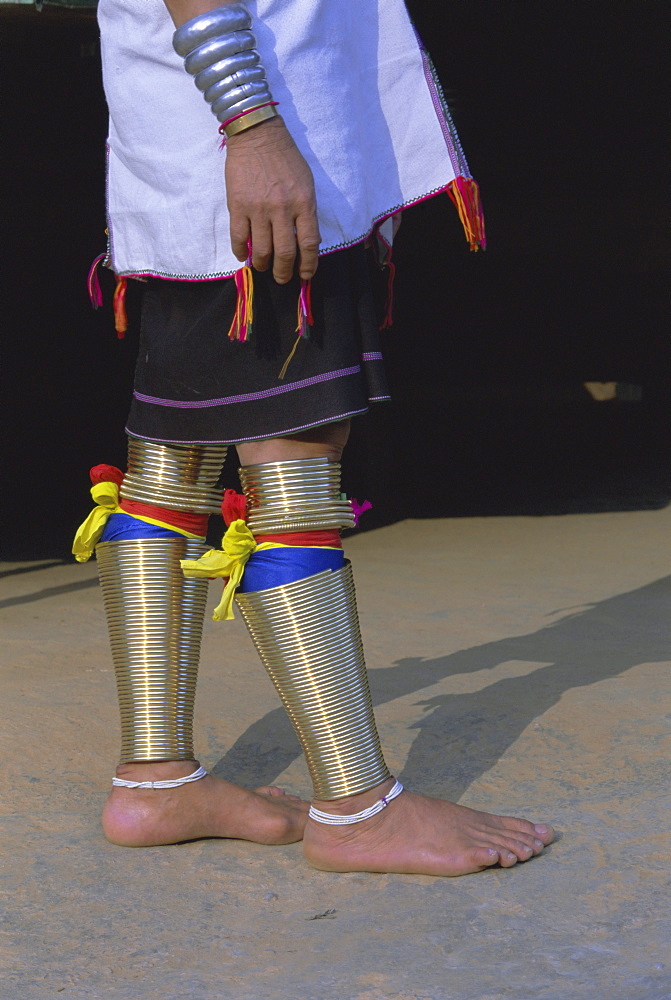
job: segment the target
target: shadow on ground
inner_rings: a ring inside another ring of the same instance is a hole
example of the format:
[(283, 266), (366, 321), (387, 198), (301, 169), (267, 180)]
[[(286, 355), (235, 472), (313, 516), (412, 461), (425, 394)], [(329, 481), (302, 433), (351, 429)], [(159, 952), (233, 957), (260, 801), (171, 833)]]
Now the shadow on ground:
[[(412, 727), (418, 730), (400, 780), (424, 792), (458, 799), (475, 780), (494, 765), (534, 719), (544, 714), (568, 690), (616, 677), (636, 664), (667, 660), (669, 647), (659, 626), (671, 617), (671, 575), (566, 616), (559, 621), (532, 633), (485, 644), (430, 660), (405, 658), (388, 668), (375, 669), (370, 675), (374, 705), (378, 706), (422, 690), (453, 676), (490, 670), (509, 660), (545, 664), (528, 675), (503, 679), (473, 693), (436, 695), (419, 702), (427, 714)], [(271, 783), (300, 755), (299, 746), (283, 708), (277, 708), (250, 726), (214, 767), (214, 772), (247, 786)], [(449, 770), (447, 786), (443, 775)]]

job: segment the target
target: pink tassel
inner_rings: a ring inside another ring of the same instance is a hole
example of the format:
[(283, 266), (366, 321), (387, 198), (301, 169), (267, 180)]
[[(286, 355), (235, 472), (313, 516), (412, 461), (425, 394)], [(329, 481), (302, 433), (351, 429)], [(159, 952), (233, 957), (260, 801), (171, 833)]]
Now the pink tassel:
[(350, 501), (354, 517), (354, 526), (358, 526), (361, 515), (372, 508), (372, 504), (366, 500), (361, 503), (355, 498), (351, 498)]
[(298, 316), (296, 332), (300, 337), (309, 337), (309, 327), (314, 324), (311, 301), (311, 280), (302, 280), (298, 304)]
[(97, 272), (98, 265), (106, 257), (106, 253), (102, 253), (96, 257), (92, 263), (88, 273), (87, 283), (88, 293), (91, 304), (94, 309), (100, 308), (103, 304), (102, 292)]

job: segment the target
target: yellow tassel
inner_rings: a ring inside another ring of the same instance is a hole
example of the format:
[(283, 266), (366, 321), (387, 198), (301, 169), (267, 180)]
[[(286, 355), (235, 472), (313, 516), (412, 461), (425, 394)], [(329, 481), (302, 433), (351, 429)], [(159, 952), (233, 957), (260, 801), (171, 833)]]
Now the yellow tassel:
[(297, 349), (299, 343), (302, 337), (302, 333), (299, 333), (294, 344), (292, 349), (289, 355), (285, 361), (279, 374), (277, 379), (281, 380), (284, 379), (289, 365), (294, 356)]
[(210, 549), (197, 560), (181, 560), (181, 565), (184, 575), (211, 579), (219, 577), (228, 578), (219, 605), (214, 609), (213, 621), (233, 620), (233, 600), (235, 592), (239, 586), (248, 560), (254, 551), (280, 547), (279, 543), (265, 543), (257, 544), (253, 535), (244, 520), (238, 519), (231, 523), (223, 537), (221, 550)]
[(480, 198), (479, 185), (471, 178), (457, 177), (447, 186), (447, 193), (457, 209), (458, 215), (471, 250), (486, 249), (486, 240), (483, 211)]
[(94, 500), (98, 504), (77, 530), (73, 544), (72, 552), (78, 562), (86, 562), (90, 558), (111, 514), (120, 510), (118, 506), (119, 488), (117, 484), (112, 482), (102, 482), (93, 486), (90, 492)]

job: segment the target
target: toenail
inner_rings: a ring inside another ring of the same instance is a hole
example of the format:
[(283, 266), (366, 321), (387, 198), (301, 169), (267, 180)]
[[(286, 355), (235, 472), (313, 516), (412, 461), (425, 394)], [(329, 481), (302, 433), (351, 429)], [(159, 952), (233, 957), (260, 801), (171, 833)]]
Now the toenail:
[(542, 849), (544, 846), (543, 842), (537, 839), (533, 841), (537, 849)]

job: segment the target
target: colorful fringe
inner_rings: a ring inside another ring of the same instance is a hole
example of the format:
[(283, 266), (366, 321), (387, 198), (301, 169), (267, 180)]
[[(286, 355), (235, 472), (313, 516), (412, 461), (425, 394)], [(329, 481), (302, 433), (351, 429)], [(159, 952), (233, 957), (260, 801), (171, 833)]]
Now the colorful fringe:
[(96, 257), (92, 263), (88, 273), (87, 284), (89, 297), (91, 304), (94, 309), (100, 308), (103, 304), (102, 292), (97, 271), (98, 265), (106, 258), (106, 253), (102, 253)]
[(237, 299), (235, 313), (228, 334), (229, 339), (244, 342), (251, 336), (253, 320), (253, 296), (254, 290), (252, 269), (249, 260), (234, 275), (237, 292)]
[(128, 326), (127, 315), (125, 306), (128, 283), (126, 277), (118, 277), (113, 298), (113, 309), (115, 320), (115, 328), (118, 339), (124, 339)]
[(301, 340), (307, 340), (309, 337), (309, 327), (314, 324), (314, 320), (312, 312), (311, 295), (311, 279), (301, 280), (301, 287), (298, 300), (296, 332), (297, 336), (291, 351), (284, 363), (278, 375), (278, 380), (284, 379), (289, 365), (293, 358)]
[(447, 186), (447, 193), (457, 209), (465, 234), (471, 250), (486, 249), (486, 239), (484, 217), (478, 184), (474, 179), (459, 176)]
[(391, 328), (393, 320), (394, 286), (396, 270), (395, 264), (391, 261), (391, 252), (388, 259), (383, 265), (383, 268), (387, 270), (387, 291), (384, 317), (379, 327), (380, 330), (385, 330)]
[[(115, 320), (115, 328), (118, 339), (124, 339), (128, 326), (126, 308), (127, 278), (118, 276), (113, 297), (113, 309)], [(99, 264), (107, 258), (107, 253), (102, 253), (96, 257), (92, 263), (88, 273), (87, 282), (88, 295), (93, 308), (98, 310), (103, 304), (103, 297), (97, 271)]]
[(298, 303), (296, 332), (299, 336), (307, 339), (309, 336), (309, 327), (315, 324), (312, 312), (311, 293), (311, 279), (307, 280), (302, 280)]

